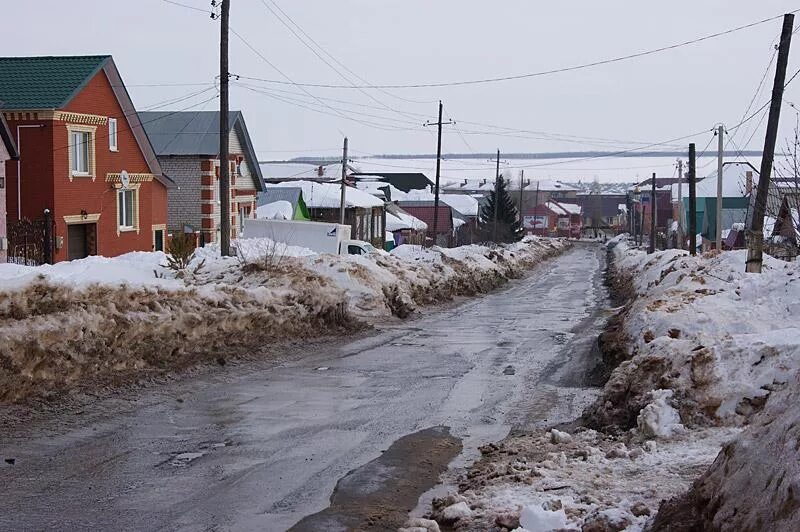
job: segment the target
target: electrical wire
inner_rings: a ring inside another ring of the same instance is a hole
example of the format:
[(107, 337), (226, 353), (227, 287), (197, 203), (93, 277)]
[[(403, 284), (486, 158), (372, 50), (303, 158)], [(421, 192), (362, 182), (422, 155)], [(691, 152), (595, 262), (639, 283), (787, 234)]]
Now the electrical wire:
[[(634, 59), (692, 45), (727, 35), (767, 23), (781, 18), (785, 15), (778, 15), (754, 22), (689, 40), (640, 52), (582, 64), (523, 74), (460, 81), (402, 84), (368, 84), (356, 86), (319, 83), (299, 83), (291, 82), (291, 84), (306, 87), (337, 89), (354, 89), (361, 88), (384, 89), (407, 89), (449, 87), (492, 83), (532, 78), (590, 68)], [(287, 84), (282, 81), (251, 77), (240, 75), (240, 78), (272, 83)], [(788, 12), (797, 13), (800, 9)]]

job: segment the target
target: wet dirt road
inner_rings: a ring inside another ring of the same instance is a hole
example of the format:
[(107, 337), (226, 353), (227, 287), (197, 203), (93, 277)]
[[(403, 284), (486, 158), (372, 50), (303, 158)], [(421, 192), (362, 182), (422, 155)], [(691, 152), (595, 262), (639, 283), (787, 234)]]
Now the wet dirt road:
[[(605, 303), (601, 282), (602, 252), (600, 246), (578, 245), (537, 268), (532, 274), (492, 294), (424, 314), (420, 319), (390, 325), (353, 340), (312, 344), (307, 352), (260, 363), (231, 364), (171, 383), (141, 389), (125, 399), (98, 400), (95, 404), (3, 431), (0, 440), (0, 530), (286, 530), (306, 518), (298, 529), (314, 529), (314, 515), (328, 507), (337, 482), (348, 477), (359, 479), (354, 489), (362, 495), (378, 494), (403, 476), (401, 452), (437, 473), (462, 449), (451, 468), (477, 457), (477, 446), (504, 438), (512, 428), (526, 429), (575, 418), (592, 393), (581, 386), (580, 373), (589, 366), (590, 346), (604, 315), (599, 310)], [(403, 449), (392, 451), (394, 470), (381, 469), (375, 460), (396, 441), (416, 433), (424, 435), (417, 447), (407, 437)], [(404, 515), (429, 484), (412, 478), (401, 484), (414, 495), (393, 510)], [(371, 463), (369, 471), (391, 471), (370, 481), (349, 472)], [(437, 452), (431, 452), (431, 433), (449, 442)], [(325, 529), (348, 528), (328, 512)], [(441, 463), (423, 458), (438, 455)]]

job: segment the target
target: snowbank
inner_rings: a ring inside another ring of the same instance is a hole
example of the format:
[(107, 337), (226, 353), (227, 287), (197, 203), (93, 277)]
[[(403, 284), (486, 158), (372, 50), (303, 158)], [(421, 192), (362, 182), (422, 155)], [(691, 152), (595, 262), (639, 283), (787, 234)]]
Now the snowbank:
[[(598, 398), (568, 432), (556, 429), (530, 435), (516, 435), (482, 449), (483, 457), (460, 479), (459, 492), (473, 511), (469, 521), (459, 523), (462, 530), (549, 530), (556, 527), (571, 530), (710, 530), (800, 530), (800, 411), (795, 407), (800, 399), (800, 331), (794, 319), (800, 309), (800, 265), (766, 258), (763, 274), (744, 274), (745, 252), (714, 253), (696, 257), (674, 250), (649, 255), (629, 247), (623, 236), (608, 242), (613, 258), (610, 286), (621, 291), (625, 305), (613, 324), (616, 348), (623, 350), (612, 357), (616, 366)], [(656, 521), (652, 522), (661, 503), (668, 498)]]
[(178, 368), (242, 348), (250, 350), (279, 340), (317, 335), (391, 317), (405, 317), (423, 305), (490, 290), (566, 247), (566, 241), (531, 238), (516, 244), (493, 248), (474, 246), (462, 250), (428, 249), (400, 246), (392, 255), (380, 251), (367, 256), (345, 256), (321, 254), (263, 239), (245, 239), (234, 242), (238, 257), (221, 257), (218, 248), (211, 246), (197, 250), (194, 259), (181, 275), (167, 267), (164, 253), (132, 253), (115, 258), (95, 257), (43, 267), (0, 264), (0, 402), (16, 401), (31, 395), (63, 391), (82, 384), (88, 378), (117, 380), (144, 372)]
[(688, 426), (723, 424), (741, 425), (760, 409), (771, 391), (789, 380), (800, 364), (800, 332), (794, 319), (800, 309), (800, 265), (785, 263), (766, 257), (763, 274), (744, 274), (745, 251), (737, 251), (693, 257), (675, 249), (648, 256), (620, 242), (614, 249), (618, 269), (633, 273), (636, 298), (624, 313), (625, 333), (630, 340), (629, 357), (612, 374), (601, 397), (587, 415), (599, 427), (616, 424), (625, 429), (633, 426), (639, 413), (649, 402), (651, 392), (662, 389), (672, 391), (668, 402), (679, 411), (682, 422)]

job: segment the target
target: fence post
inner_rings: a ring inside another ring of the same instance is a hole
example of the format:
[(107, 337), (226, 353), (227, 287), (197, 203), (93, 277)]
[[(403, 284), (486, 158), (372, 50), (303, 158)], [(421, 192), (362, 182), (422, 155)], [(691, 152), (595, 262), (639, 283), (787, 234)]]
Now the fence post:
[(53, 253), (54, 249), (53, 240), (53, 221), (50, 209), (44, 209), (44, 225), (45, 223), (44, 232), (44, 262), (47, 264), (53, 264)]

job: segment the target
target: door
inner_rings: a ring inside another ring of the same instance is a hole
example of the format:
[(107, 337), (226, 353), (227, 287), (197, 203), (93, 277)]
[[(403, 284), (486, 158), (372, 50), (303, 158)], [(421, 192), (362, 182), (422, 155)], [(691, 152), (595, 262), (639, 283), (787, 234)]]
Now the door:
[(162, 229), (154, 230), (154, 251), (164, 251), (164, 232)]
[(91, 255), (95, 255), (97, 251), (97, 243), (96, 224), (73, 224), (68, 226), (67, 244), (68, 260), (72, 260), (81, 259)]

